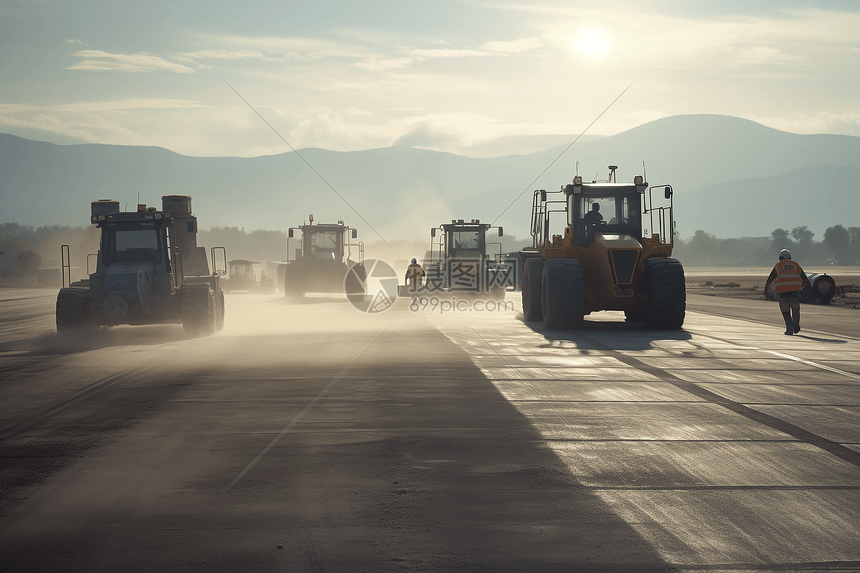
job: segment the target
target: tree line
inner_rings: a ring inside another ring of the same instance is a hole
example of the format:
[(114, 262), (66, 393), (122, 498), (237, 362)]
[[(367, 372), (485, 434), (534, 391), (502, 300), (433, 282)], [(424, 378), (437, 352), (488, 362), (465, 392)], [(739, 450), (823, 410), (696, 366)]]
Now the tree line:
[[(74, 227), (56, 225), (37, 227), (22, 225), (15, 223), (2, 223), (0, 227), (0, 277), (36, 277), (38, 267), (60, 267), (61, 245), (69, 245), (71, 266), (81, 269), (82, 274), (86, 273), (87, 255), (98, 252), (100, 231), (95, 226), (83, 227)], [(205, 247), (216, 246), (225, 246), (230, 259), (248, 259), (262, 262), (284, 260), (286, 256), (286, 234), (281, 231), (257, 230), (250, 232), (234, 227), (213, 227), (198, 232), (198, 244)]]
[[(860, 227), (848, 227), (838, 224), (826, 229), (822, 241), (814, 241), (815, 234), (803, 225), (790, 230), (779, 228), (772, 231), (769, 237), (721, 239), (703, 230), (697, 230), (693, 237), (683, 240), (676, 237), (673, 256), (682, 261), (685, 266), (769, 266), (773, 264), (780, 250), (786, 247), (792, 251), (793, 258), (806, 264), (860, 265)], [(38, 267), (60, 267), (60, 248), (64, 243), (70, 245), (71, 265), (86, 272), (87, 255), (98, 251), (99, 230), (94, 226), (76, 228), (57, 225), (35, 227), (4, 222), (0, 227), (0, 277), (36, 277)], [(237, 227), (211, 227), (198, 233), (198, 244), (205, 247), (224, 246), (230, 259), (248, 259), (261, 262), (286, 260), (287, 238), (283, 231), (256, 230), (249, 232)], [(415, 256), (420, 258), (429, 242), (422, 240), (409, 243), (409, 249), (404, 249), (403, 257)], [(515, 250), (531, 243), (507, 236), (493, 241), (501, 242), (503, 251)], [(291, 241), (291, 249), (298, 246), (297, 241)]]
[(794, 227), (791, 231), (779, 228), (773, 230), (768, 237), (720, 239), (703, 230), (697, 230), (692, 238), (685, 240), (676, 239), (673, 256), (682, 261), (685, 266), (770, 266), (777, 260), (778, 254), (782, 249), (790, 249), (793, 258), (806, 264), (830, 265), (860, 265), (860, 227), (848, 227), (838, 224), (825, 229), (823, 241), (813, 241), (815, 234), (805, 226)]
[(95, 227), (73, 227), (57, 225), (34, 227), (7, 222), (0, 225), (0, 277), (36, 277), (38, 267), (59, 267), (61, 245), (70, 245), (71, 266), (86, 270), (86, 254), (97, 252), (99, 232)]

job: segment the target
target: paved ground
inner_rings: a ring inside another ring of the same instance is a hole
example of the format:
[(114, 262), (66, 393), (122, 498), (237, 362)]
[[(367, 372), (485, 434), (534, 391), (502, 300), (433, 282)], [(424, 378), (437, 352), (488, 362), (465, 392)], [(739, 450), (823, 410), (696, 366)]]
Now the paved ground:
[(300, 306), (276, 298), (229, 295), (226, 330), (210, 338), (187, 340), (177, 327), (115, 328), (88, 339), (60, 339), (52, 331), (54, 292), (0, 290), (0, 480), (0, 571), (147, 571), (296, 570), (319, 571), (631, 571), (788, 571), (860, 570), (860, 334), (854, 320), (839, 321), (829, 308), (805, 306), (802, 336), (783, 336), (775, 303), (691, 296), (683, 332), (660, 333), (625, 327), (614, 313), (599, 313), (581, 330), (560, 333), (522, 322), (519, 312), (410, 312), (405, 304), (378, 316), (359, 315), (344, 302), (318, 298)]

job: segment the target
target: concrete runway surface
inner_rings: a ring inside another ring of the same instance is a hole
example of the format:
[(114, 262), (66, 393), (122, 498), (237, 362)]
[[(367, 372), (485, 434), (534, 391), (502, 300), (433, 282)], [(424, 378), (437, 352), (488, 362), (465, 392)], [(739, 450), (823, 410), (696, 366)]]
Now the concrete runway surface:
[(377, 316), (360, 314), (345, 301), (322, 297), (290, 305), (278, 296), (228, 295), (226, 329), (210, 338), (187, 339), (178, 326), (116, 327), (85, 337), (60, 338), (53, 329), (55, 290), (1, 289), (0, 298), (0, 571), (860, 571), (860, 322), (852, 311), (803, 304), (803, 331), (785, 337), (776, 303), (690, 295), (684, 331), (658, 332), (623, 325), (620, 313), (595, 313), (582, 329), (562, 333), (522, 321), (518, 294), (508, 293), (513, 310), (410, 311), (408, 300)]

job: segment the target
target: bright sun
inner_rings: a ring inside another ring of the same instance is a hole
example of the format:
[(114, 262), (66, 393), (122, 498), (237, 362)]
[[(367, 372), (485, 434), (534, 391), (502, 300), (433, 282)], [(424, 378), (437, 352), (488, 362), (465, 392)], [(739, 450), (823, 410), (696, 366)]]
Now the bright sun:
[(593, 59), (597, 59), (603, 57), (609, 49), (609, 41), (606, 35), (599, 31), (595, 30), (588, 30), (579, 35), (576, 41), (578, 49), (588, 57)]

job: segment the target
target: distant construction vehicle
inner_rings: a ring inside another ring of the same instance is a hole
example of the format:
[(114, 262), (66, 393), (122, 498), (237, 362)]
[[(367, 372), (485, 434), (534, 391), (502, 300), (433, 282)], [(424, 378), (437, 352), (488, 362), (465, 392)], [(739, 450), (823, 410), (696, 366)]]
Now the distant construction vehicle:
[(256, 271), (262, 263), (245, 259), (233, 259), (227, 262), (228, 273), (221, 281), (224, 292), (233, 292), (270, 293), (274, 292), (274, 282), (268, 276), (264, 270)]
[[(288, 261), (279, 265), (279, 285), (287, 299), (300, 300), (309, 292), (358, 294), (364, 291), (366, 276), (364, 268), (364, 246), (363, 242), (351, 243), (351, 239), (357, 239), (357, 230), (345, 225), (343, 221), (339, 221), (335, 224), (314, 224), (313, 215), (310, 215), (308, 224), (288, 229), (287, 247)], [(295, 238), (295, 231), (302, 233), (292, 259), (290, 259), (291, 239)], [(358, 261), (351, 259), (353, 247), (357, 250)]]
[[(610, 166), (608, 181), (584, 183), (580, 175), (556, 192), (535, 191), (531, 217), (532, 247), (519, 252), (525, 265), (522, 276), (522, 298), (524, 317), (527, 321), (544, 321), (548, 327), (556, 329), (572, 328), (582, 323), (584, 316), (592, 312), (605, 310), (624, 311), (628, 321), (639, 322), (652, 329), (680, 329), (684, 323), (686, 293), (683, 267), (679, 261), (671, 258), (674, 230), (672, 185), (649, 186), (642, 175), (635, 176), (633, 183), (617, 183), (615, 179), (616, 166)], [(550, 234), (550, 213), (564, 213), (565, 225), (561, 234)], [(652, 195), (657, 190), (660, 196), (655, 200)], [(556, 195), (559, 199), (548, 199), (548, 195)]]
[(514, 286), (513, 269), (501, 259), (501, 244), (497, 242), (499, 254), (499, 258), (489, 252), (488, 232), (492, 229), (497, 229), (497, 237), (503, 236), (503, 229), (476, 219), (468, 220), (456, 219), (431, 229), (431, 249), (424, 269), (426, 274), (423, 285), (408, 284), (400, 289), (400, 294), (404, 296), (455, 294), (487, 295), (491, 299), (504, 299), (507, 288)]
[[(197, 247), (197, 219), (191, 213), (191, 197), (182, 195), (162, 196), (162, 211), (140, 204), (134, 212), (120, 212), (119, 201), (101, 200), (91, 203), (91, 222), (101, 230), (100, 244), (94, 269), (89, 278), (66, 285), (68, 273), (68, 246), (63, 246), (63, 285), (58, 294), (56, 305), (56, 325), (59, 332), (75, 331), (88, 327), (169, 323), (181, 323), (186, 331), (195, 335), (208, 335), (223, 327), (225, 314), (224, 295), (220, 282), (224, 269), (211, 274), (204, 247)], [(223, 248), (212, 248), (213, 267), (217, 249), (226, 260)]]

